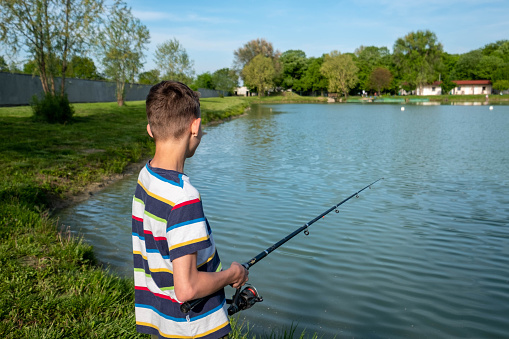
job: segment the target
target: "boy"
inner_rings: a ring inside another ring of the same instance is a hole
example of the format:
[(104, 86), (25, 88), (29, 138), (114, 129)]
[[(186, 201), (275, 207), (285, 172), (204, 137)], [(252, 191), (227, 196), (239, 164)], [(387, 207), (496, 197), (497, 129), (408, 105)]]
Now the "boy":
[[(200, 105), (198, 95), (181, 82), (164, 81), (151, 88), (146, 101), (146, 109), (148, 121), (147, 132), (155, 140), (156, 150), (154, 156), (141, 171), (133, 200), (132, 219), (136, 322), (138, 332), (152, 334), (152, 338), (219, 338), (227, 336), (231, 330), (228, 319), (223, 288), (228, 285), (238, 288), (248, 281), (248, 271), (236, 261), (226, 271), (222, 269), (208, 222), (204, 215), (200, 195), (183, 172), (185, 160), (193, 156), (202, 138)], [(186, 315), (180, 311), (180, 303), (203, 297), (208, 297)]]

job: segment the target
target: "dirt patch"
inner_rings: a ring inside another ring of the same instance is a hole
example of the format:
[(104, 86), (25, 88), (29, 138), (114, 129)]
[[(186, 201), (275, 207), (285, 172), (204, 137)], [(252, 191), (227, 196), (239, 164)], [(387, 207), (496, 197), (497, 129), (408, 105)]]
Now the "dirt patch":
[(75, 194), (70, 193), (66, 194), (64, 198), (50, 198), (51, 204), (50, 209), (54, 212), (61, 209), (69, 207), (86, 200), (100, 191), (109, 185), (132, 175), (137, 175), (141, 169), (147, 162), (150, 159), (145, 159), (137, 163), (129, 164), (126, 168), (123, 173), (106, 176), (102, 177), (100, 181), (91, 183), (85, 186), (79, 193)]

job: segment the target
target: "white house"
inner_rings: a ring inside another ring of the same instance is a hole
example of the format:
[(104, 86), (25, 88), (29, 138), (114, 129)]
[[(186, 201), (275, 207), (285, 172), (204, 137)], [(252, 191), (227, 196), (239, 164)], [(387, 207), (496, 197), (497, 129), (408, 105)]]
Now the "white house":
[[(492, 84), (490, 80), (453, 80), (452, 82), (456, 84), (455, 88), (451, 90), (450, 94), (455, 95), (462, 95), (485, 94), (492, 94)], [(441, 95), (442, 91), (440, 86), (442, 81), (435, 81), (433, 84), (423, 85), (422, 90), (418, 88), (416, 90), (416, 95)]]
[(251, 93), (246, 86), (242, 86), (235, 89), (235, 95), (240, 96), (251, 96)]

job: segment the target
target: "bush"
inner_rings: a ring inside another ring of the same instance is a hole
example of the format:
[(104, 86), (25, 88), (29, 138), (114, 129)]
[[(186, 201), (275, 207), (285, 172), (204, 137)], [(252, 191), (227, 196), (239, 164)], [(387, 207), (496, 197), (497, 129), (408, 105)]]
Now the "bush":
[(54, 95), (50, 93), (46, 93), (41, 100), (35, 94), (32, 98), (31, 104), (34, 119), (38, 121), (45, 121), (49, 123), (66, 123), (71, 120), (74, 113), (74, 108), (70, 104), (66, 94), (62, 96), (58, 95)]

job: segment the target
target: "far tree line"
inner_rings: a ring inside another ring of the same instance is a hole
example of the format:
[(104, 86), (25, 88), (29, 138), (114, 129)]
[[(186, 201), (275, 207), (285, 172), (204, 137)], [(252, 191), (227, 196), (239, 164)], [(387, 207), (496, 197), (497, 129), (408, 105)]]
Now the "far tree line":
[[(202, 88), (216, 89), (225, 93), (234, 91), (240, 80), (253, 92), (263, 95), (270, 91), (293, 91), (303, 94), (322, 94), (326, 91), (343, 95), (385, 93), (396, 94), (400, 88), (410, 91), (439, 80), (445, 94), (455, 87), (453, 80), (468, 80), (487, 79), (492, 81), (495, 89), (504, 90), (509, 89), (509, 40), (501, 40), (464, 54), (450, 54), (446, 52), (434, 33), (428, 30), (411, 32), (395, 41), (392, 52), (387, 47), (361, 46), (352, 53), (345, 53), (335, 50), (318, 57), (307, 57), (304, 51), (298, 49), (281, 52), (265, 39), (256, 39), (248, 42), (234, 51), (233, 67), (195, 75), (194, 63), (181, 43), (175, 37), (157, 45), (153, 60), (157, 68), (143, 72), (150, 32), (132, 13), (130, 8), (120, 0), (114, 1), (112, 5), (106, 6), (103, 0), (0, 0), (0, 42), (13, 54), (23, 48), (31, 57), (22, 67), (7, 63), (4, 57), (0, 55), (0, 71), (21, 72), (40, 75), (44, 92), (53, 95), (65, 95), (65, 77), (113, 81), (117, 83), (117, 103), (123, 105), (126, 83), (154, 84), (163, 79), (180, 80), (195, 89)], [(56, 76), (61, 78), (61, 84), (54, 83)], [(100, 63), (99, 69), (93, 59)]]

